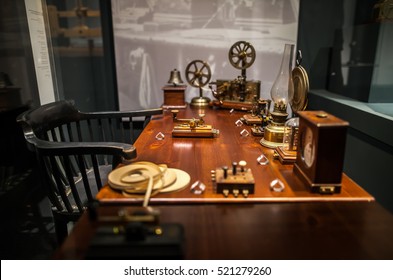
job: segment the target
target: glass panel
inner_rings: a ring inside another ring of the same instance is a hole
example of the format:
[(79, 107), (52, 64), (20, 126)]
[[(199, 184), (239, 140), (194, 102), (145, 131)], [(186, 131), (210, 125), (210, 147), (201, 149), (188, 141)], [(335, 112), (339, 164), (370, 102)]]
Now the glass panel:
[(321, 1), (305, 0), (301, 2), (301, 11), (298, 43), (303, 55), (303, 63), (309, 75), (311, 89), (325, 89), (363, 102), (378, 103), (393, 102), (393, 82), (391, 78), (393, 74), (393, 0), (344, 0)]
[(39, 101), (37, 85), (36, 81), (29, 34), (24, 1), (14, 1), (9, 0), (5, 1), (1, 1), (0, 16), (0, 107), (0, 111), (11, 109), (32, 102), (34, 106), (40, 104), (35, 100)]
[(54, 72), (56, 76), (57, 88), (60, 99), (71, 99), (75, 100), (80, 110), (90, 111), (107, 110), (114, 109), (113, 86), (108, 78), (112, 75), (106, 64), (105, 55), (110, 56), (107, 49), (104, 49), (100, 5), (98, 0), (60, 1), (46, 0), (47, 7), (50, 35), (54, 60)]

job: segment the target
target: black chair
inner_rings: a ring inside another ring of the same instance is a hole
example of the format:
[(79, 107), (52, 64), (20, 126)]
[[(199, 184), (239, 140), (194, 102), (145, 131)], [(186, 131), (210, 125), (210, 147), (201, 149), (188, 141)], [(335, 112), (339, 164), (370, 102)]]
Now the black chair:
[(41, 176), (46, 192), (51, 203), (56, 233), (59, 245), (64, 240), (68, 233), (67, 226), (69, 222), (75, 222), (87, 207), (88, 203), (94, 201), (95, 195), (106, 182), (108, 173), (121, 162), (125, 160), (130, 160), (136, 157), (136, 150), (133, 144), (139, 134), (136, 124), (143, 122), (140, 129), (143, 129), (153, 115), (162, 114), (162, 108), (133, 111), (101, 112), (81, 112), (75, 108), (73, 101), (57, 101), (25, 112), (18, 116), (17, 121), (23, 128), (24, 135), (30, 149), (36, 153)]

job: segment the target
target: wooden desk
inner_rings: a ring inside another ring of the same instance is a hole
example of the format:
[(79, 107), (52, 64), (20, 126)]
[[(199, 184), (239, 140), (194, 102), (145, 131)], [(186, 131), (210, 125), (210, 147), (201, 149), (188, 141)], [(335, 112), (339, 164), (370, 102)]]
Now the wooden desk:
[[(206, 109), (205, 121), (221, 131), (218, 138), (211, 139), (189, 138), (172, 138), (171, 133), (173, 126), (172, 117), (169, 112), (152, 120), (136, 142), (138, 154), (137, 160), (164, 163), (170, 167), (179, 168), (189, 173), (192, 181), (200, 180), (208, 187), (203, 195), (190, 194), (189, 187), (176, 193), (157, 195), (151, 199), (151, 204), (160, 211), (160, 223), (180, 223), (184, 228), (184, 259), (191, 259), (393, 259), (393, 215), (373, 200), (375, 199), (344, 174), (342, 193), (331, 195), (311, 194), (292, 173), (292, 165), (283, 165), (278, 161), (273, 159), (273, 151), (259, 145), (259, 139), (251, 136), (241, 138), (240, 133), (246, 126), (236, 127), (235, 123), (244, 113)], [(254, 173), (256, 194), (245, 198), (224, 197), (213, 192), (213, 184), (210, 177), (210, 169), (245, 159)], [(90, 221), (86, 212), (77, 223), (69, 236), (53, 257), (60, 259), (79, 259), (84, 257), (100, 223)], [(102, 203), (99, 209), (100, 216), (117, 213), (121, 207), (129, 207), (136, 204), (140, 200), (126, 198), (106, 185), (99, 193), (98, 197)], [(269, 190), (270, 181), (276, 178), (282, 179), (286, 187), (283, 193), (274, 193)], [(266, 153), (271, 163), (264, 166), (257, 164), (256, 159), (262, 153)], [(179, 117), (188, 118), (196, 116), (197, 112), (189, 108), (179, 113)], [(154, 138), (158, 132), (164, 133), (165, 139), (160, 141)]]
[[(185, 170), (191, 177), (191, 183), (198, 180), (206, 184), (206, 191), (201, 195), (192, 194), (189, 187), (177, 192), (157, 195), (151, 198), (150, 204), (187, 203), (238, 203), (283, 202), (328, 201), (371, 201), (375, 199), (343, 173), (341, 194), (326, 195), (312, 194), (293, 174), (292, 165), (283, 165), (273, 158), (273, 150), (263, 147), (259, 142), (261, 138), (252, 136), (243, 137), (239, 134), (244, 128), (250, 132), (250, 127), (245, 125), (238, 127), (234, 123), (245, 114), (237, 110), (231, 114), (229, 110), (216, 110), (208, 108), (202, 110), (206, 115), (203, 119), (221, 132), (217, 138), (173, 138), (171, 134), (174, 125), (171, 112), (166, 110), (162, 116), (155, 116), (144, 130), (135, 143), (138, 155), (135, 161), (148, 161), (158, 164), (166, 164), (170, 167)], [(210, 171), (224, 165), (230, 166), (233, 161), (239, 162), (241, 160), (245, 160), (252, 171), (255, 179), (255, 194), (245, 198), (241, 196), (235, 198), (231, 195), (226, 198), (221, 194), (214, 194)], [(112, 190), (109, 186), (105, 186), (98, 194), (97, 198), (103, 202), (130, 203), (141, 203), (141, 199), (126, 198), (119, 192)], [(285, 183), (285, 190), (279, 193), (270, 191), (269, 186), (271, 181), (278, 178)], [(199, 109), (188, 108), (179, 111), (178, 118), (189, 118), (198, 117)], [(258, 164), (257, 159), (263, 152), (271, 162), (265, 166)], [(166, 137), (162, 140), (158, 140), (154, 137), (161, 131)]]
[[(377, 203), (355, 202), (300, 202), (296, 203), (221, 204), (167, 205), (157, 206), (161, 213), (160, 217), (161, 223), (178, 223), (184, 226), (184, 258), (205, 260), (222, 259), (327, 259), (339, 260), (344, 259), (393, 259), (393, 215)], [(77, 223), (65, 242), (53, 257), (57, 259), (81, 259), (85, 258), (90, 241), (95, 234), (98, 223), (90, 221), (86, 212)], [(104, 206), (99, 209), (99, 213), (105, 215), (117, 213), (119, 206)]]

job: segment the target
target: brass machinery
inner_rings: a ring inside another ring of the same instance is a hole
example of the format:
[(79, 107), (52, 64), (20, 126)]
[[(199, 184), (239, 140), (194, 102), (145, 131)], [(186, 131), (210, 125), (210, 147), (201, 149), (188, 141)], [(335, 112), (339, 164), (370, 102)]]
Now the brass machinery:
[(209, 84), (211, 90), (213, 95), (217, 100), (212, 101), (212, 105), (217, 107), (248, 111), (252, 109), (253, 102), (255, 98), (259, 99), (260, 95), (260, 89), (261, 81), (247, 80), (246, 69), (250, 67), (254, 63), (256, 56), (255, 50), (251, 43), (244, 41), (239, 41), (232, 45), (228, 53), (228, 57), (231, 64), (234, 67), (241, 70), (241, 75), (232, 80), (218, 79), (216, 81)]
[(177, 70), (177, 69), (173, 69), (175, 70), (171, 71), (170, 77), (166, 85), (162, 88), (164, 93), (164, 104), (161, 106), (166, 109), (173, 108), (185, 108), (187, 107), (187, 103), (185, 101), (185, 92), (187, 87), (183, 82), (180, 75), (180, 71)]
[(200, 60), (194, 60), (189, 63), (186, 68), (185, 73), (186, 79), (189, 84), (193, 87), (199, 88), (199, 97), (194, 97), (191, 101), (190, 105), (197, 107), (204, 107), (209, 106), (210, 98), (203, 96), (203, 87), (208, 84), (211, 78), (211, 71), (210, 67), (207, 62)]
[(173, 117), (173, 121), (175, 124), (172, 134), (173, 137), (205, 137), (209, 138), (210, 137), (214, 137), (219, 135), (219, 130), (212, 127), (212, 125), (206, 124), (203, 118), (205, 116), (204, 112), (199, 114), (199, 118), (185, 119), (178, 118), (177, 115), (179, 112), (179, 110), (172, 110)]
[(246, 161), (242, 160), (238, 162), (232, 162), (232, 169), (227, 166), (223, 166), (212, 171), (211, 176), (212, 180), (215, 184), (216, 193), (223, 194), (226, 198), (231, 194), (235, 197), (241, 195), (246, 198), (250, 194), (254, 194), (254, 190), (255, 182), (251, 169), (245, 166), (247, 165)]
[(180, 259), (184, 258), (184, 229), (181, 224), (171, 223), (160, 223), (160, 211), (151, 207), (121, 207), (116, 211), (111, 211), (112, 206), (102, 205), (97, 201), (88, 204), (87, 212), (89, 221), (95, 225), (95, 232), (90, 242), (86, 255), (86, 259), (139, 259), (143, 258), (154, 259), (168, 258), (173, 259)]

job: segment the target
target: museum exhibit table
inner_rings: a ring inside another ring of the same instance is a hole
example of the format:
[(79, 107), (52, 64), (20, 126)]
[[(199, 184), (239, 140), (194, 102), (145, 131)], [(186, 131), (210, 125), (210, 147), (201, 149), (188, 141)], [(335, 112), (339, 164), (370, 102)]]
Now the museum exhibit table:
[[(307, 187), (293, 174), (293, 164), (281, 164), (279, 160), (274, 158), (274, 150), (264, 147), (260, 143), (261, 137), (251, 136), (251, 126), (235, 124), (248, 112), (206, 108), (201, 109), (189, 107), (179, 111), (177, 115), (177, 119), (186, 119), (199, 118), (199, 114), (204, 114), (203, 120), (215, 129), (219, 130), (219, 134), (213, 137), (172, 137), (172, 131), (176, 123), (170, 110), (166, 110), (163, 115), (153, 117), (135, 143), (137, 151), (137, 158), (133, 161), (146, 161), (158, 164), (164, 164), (171, 168), (181, 169), (190, 175), (190, 184), (181, 190), (174, 192), (159, 193), (150, 198), (150, 204), (187, 203), (242, 203), (275, 202), (333, 201), (374, 201), (373, 197), (343, 173), (341, 193), (327, 195), (316, 193), (311, 193)], [(211, 171), (224, 166), (231, 166), (232, 162), (239, 162), (246, 161), (246, 167), (251, 169), (255, 182), (255, 193), (245, 197), (241, 195), (237, 197), (215, 193), (215, 186), (211, 176)], [(130, 203), (140, 203), (143, 198), (130, 198), (106, 185), (98, 192), (97, 199), (103, 202)], [(274, 192), (270, 190), (270, 183), (276, 179), (282, 180), (285, 188), (282, 192)], [(190, 192), (190, 186), (198, 181), (202, 183), (207, 187), (201, 195)], [(256, 159), (264, 154), (268, 160), (268, 164), (262, 166)], [(243, 130), (247, 130), (248, 136), (244, 136)], [(155, 137), (160, 133), (162, 137)]]
[[(189, 259), (393, 259), (393, 253), (393, 215), (376, 202), (373, 197), (343, 173), (341, 193), (331, 194), (311, 193), (292, 172), (293, 165), (280, 163), (274, 156), (273, 150), (260, 146), (260, 137), (240, 135), (244, 129), (249, 131), (250, 127), (245, 125), (239, 126), (235, 124), (245, 113), (240, 111), (186, 108), (178, 113), (177, 118), (192, 118), (204, 113), (205, 123), (220, 131), (218, 135), (210, 138), (196, 137), (172, 137), (172, 130), (174, 126), (173, 114), (168, 109), (162, 116), (154, 116), (135, 143), (138, 155), (134, 161), (147, 161), (159, 164), (165, 164), (170, 168), (178, 168), (190, 174), (190, 184), (177, 192), (159, 193), (150, 198), (149, 204), (158, 214), (158, 225), (177, 225), (181, 228), (180, 247), (176, 247), (181, 253), (169, 257)], [(98, 238), (102, 237), (103, 227), (108, 235), (107, 221), (114, 218), (117, 222), (109, 225), (109, 234), (118, 229), (117, 224), (125, 224), (130, 221), (124, 218), (124, 213), (139, 212), (141, 208), (143, 197), (126, 197), (121, 192), (106, 185), (99, 191), (97, 198), (99, 202), (93, 211), (90, 207), (75, 225), (71, 233), (54, 255), (55, 259), (109, 258), (113, 259), (132, 258), (128, 255), (115, 255), (119, 252), (136, 252), (135, 258), (146, 249), (140, 247), (136, 251), (124, 238), (120, 240), (117, 232), (117, 244), (108, 251), (110, 255), (96, 255), (91, 253), (92, 244), (96, 244)], [(211, 170), (242, 160), (246, 161), (255, 179), (255, 193), (245, 197), (215, 193), (216, 188), (211, 176)], [(197, 194), (190, 191), (190, 186), (197, 181), (203, 182), (206, 188), (203, 193)], [(285, 186), (283, 191), (275, 192), (270, 189), (270, 182), (276, 179), (281, 180)], [(256, 160), (263, 153), (270, 162), (263, 166)], [(112, 242), (107, 236), (99, 241), (106, 246)], [(155, 258), (169, 258), (157, 254)]]

